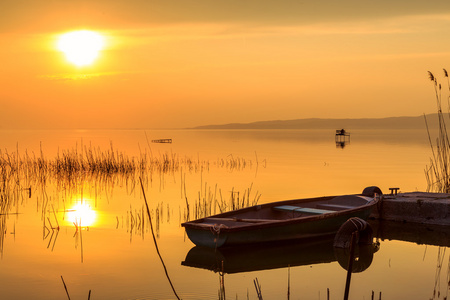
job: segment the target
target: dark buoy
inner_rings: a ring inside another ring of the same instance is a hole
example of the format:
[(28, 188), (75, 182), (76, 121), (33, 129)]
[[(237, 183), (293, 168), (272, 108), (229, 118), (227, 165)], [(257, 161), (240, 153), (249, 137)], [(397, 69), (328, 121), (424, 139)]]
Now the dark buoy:
[(373, 194), (377, 194), (381, 197), (383, 194), (380, 188), (376, 186), (370, 186), (365, 188), (362, 193), (363, 196), (373, 197), (375, 195)]
[(352, 237), (352, 233), (357, 232), (356, 244), (370, 245), (373, 241), (373, 231), (369, 223), (358, 217), (354, 217), (349, 219), (342, 225), (338, 231), (335, 236), (334, 243), (334, 247), (343, 248), (349, 248), (351, 244)]
[[(350, 287), (351, 275), (354, 269), (353, 264), (355, 260), (355, 248), (360, 245), (369, 245), (373, 243), (373, 231), (370, 225), (365, 221), (357, 217), (352, 217), (345, 222), (340, 228), (337, 233), (334, 240), (334, 247), (341, 250), (346, 251), (348, 248), (350, 253), (348, 260), (347, 268), (347, 276), (345, 288), (344, 300), (348, 300)], [(377, 193), (375, 189), (369, 192)], [(366, 188), (363, 193), (366, 192), (367, 188)], [(370, 265), (371, 261), (370, 262), (367, 266)], [(362, 267), (365, 268), (364, 264)]]

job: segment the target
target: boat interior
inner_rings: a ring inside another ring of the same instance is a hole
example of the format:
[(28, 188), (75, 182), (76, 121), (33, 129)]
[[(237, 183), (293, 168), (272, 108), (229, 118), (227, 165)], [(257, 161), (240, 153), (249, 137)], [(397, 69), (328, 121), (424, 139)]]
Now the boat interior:
[(344, 195), (346, 196), (328, 197), (319, 200), (315, 199), (308, 200), (288, 201), (280, 202), (278, 206), (276, 203), (263, 205), (259, 205), (237, 211), (209, 217), (203, 219), (201, 223), (207, 226), (220, 224), (229, 227), (235, 227), (247, 225), (253, 225), (259, 223), (282, 221), (295, 218), (301, 218), (325, 214), (354, 209), (368, 204), (374, 198), (357, 195)]

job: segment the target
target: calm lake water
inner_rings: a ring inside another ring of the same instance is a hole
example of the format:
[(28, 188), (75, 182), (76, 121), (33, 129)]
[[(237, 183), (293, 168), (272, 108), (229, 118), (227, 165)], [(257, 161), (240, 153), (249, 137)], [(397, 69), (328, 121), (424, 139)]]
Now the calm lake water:
[[(342, 148), (336, 146), (333, 131), (274, 130), (250, 131), (145, 130), (75, 131), (16, 131), (0, 130), (2, 158), (10, 161), (11, 166), (18, 166), (20, 172), (4, 174), (0, 182), (8, 195), (2, 194), (0, 279), (2, 299), (67, 299), (64, 282), (71, 299), (94, 299), (176, 299), (156, 250), (139, 180), (141, 176), (151, 213), (154, 232), (158, 247), (174, 289), (181, 299), (258, 299), (254, 281), (258, 281), (264, 299), (327, 299), (328, 291), (331, 299), (343, 299), (347, 272), (342, 266), (342, 255), (335, 252), (327, 240), (215, 252), (198, 250), (186, 236), (180, 224), (186, 219), (188, 206), (191, 219), (206, 213), (219, 213), (220, 209), (230, 209), (232, 196), (240, 202), (261, 203), (298, 198), (359, 193), (367, 186), (376, 185), (387, 194), (389, 187), (399, 187), (403, 192), (424, 191), (428, 188), (424, 171), (431, 155), (426, 131), (351, 131), (351, 141)], [(349, 299), (371, 299), (372, 291), (377, 299), (402, 299), (443, 299), (449, 295), (450, 266), (448, 229), (421, 225), (374, 223), (373, 228), (378, 237), (379, 249), (361, 260), (358, 272), (352, 274)], [(69, 169), (59, 173), (18, 165), (22, 162), (65, 163), (67, 167), (75, 156), (94, 165), (99, 161), (114, 162), (125, 167), (122, 171), (71, 173)], [(126, 166), (142, 160), (148, 164), (145, 172), (128, 172)], [(155, 143), (151, 140), (171, 138), (172, 144)], [(217, 271), (222, 267), (216, 262), (224, 260), (223, 273)]]

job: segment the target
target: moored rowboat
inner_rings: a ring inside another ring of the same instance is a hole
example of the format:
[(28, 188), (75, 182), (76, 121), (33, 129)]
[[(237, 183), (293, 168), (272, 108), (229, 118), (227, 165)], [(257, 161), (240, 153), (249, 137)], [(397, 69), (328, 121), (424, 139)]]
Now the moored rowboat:
[(349, 218), (356, 217), (367, 220), (373, 208), (381, 200), (382, 192), (377, 186), (365, 188), (362, 194), (354, 195), (333, 196), (314, 198), (290, 200), (258, 205), (191, 221), (182, 223), (189, 238), (194, 244), (213, 248), (227, 246), (279, 241), (292, 239), (309, 238), (331, 235), (336, 233), (339, 229)]

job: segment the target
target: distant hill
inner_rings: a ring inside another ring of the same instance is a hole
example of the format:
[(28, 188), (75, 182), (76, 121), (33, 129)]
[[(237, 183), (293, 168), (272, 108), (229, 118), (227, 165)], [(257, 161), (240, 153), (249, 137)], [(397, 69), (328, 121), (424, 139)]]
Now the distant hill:
[[(349, 119), (327, 119), (315, 118), (288, 120), (281, 120), (263, 121), (248, 123), (234, 123), (218, 125), (212, 125), (198, 126), (190, 129), (338, 129), (345, 128), (346, 130), (363, 129), (426, 129), (426, 126), (423, 114), (422, 116), (408, 117), (371, 118)], [(428, 125), (431, 130), (437, 128), (437, 114), (426, 115)], [(444, 117), (448, 117), (446, 113)]]

